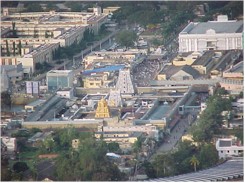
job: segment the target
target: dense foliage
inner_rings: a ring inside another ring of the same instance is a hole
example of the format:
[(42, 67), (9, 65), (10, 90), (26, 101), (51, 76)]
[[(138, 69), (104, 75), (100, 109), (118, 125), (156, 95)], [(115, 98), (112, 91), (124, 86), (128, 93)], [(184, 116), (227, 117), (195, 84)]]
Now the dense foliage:
[(1, 108), (2, 110), (6, 108), (9, 108), (11, 105), (11, 97), (9, 92), (5, 91), (1, 92)]
[(126, 30), (119, 32), (116, 36), (116, 40), (118, 44), (119, 42), (120, 46), (125, 46), (127, 48), (133, 46), (134, 46), (134, 42), (137, 40), (137, 36), (135, 32), (131, 31)]
[(230, 111), (231, 109), (231, 99), (222, 97), (223, 93), (224, 95), (224, 91), (223, 89), (219, 89), (215, 94), (215, 95), (209, 97), (207, 101), (207, 107), (200, 116), (200, 117), (197, 121), (196, 125), (193, 125), (191, 129), (194, 141), (199, 142), (210, 142), (212, 139), (214, 134), (216, 134), (219, 132), (219, 128), (221, 127), (223, 123), (221, 113), (223, 111)]
[(190, 141), (185, 141), (179, 143), (176, 151), (171, 152), (166, 154), (161, 154), (156, 157), (152, 163), (147, 162), (143, 164), (144, 167), (146, 171), (146, 174), (151, 178), (158, 177), (162, 177), (175, 175), (182, 174), (195, 171), (196, 170), (207, 168), (214, 165), (218, 162), (218, 154), (216, 150), (214, 145), (210, 144), (205, 144), (201, 146), (197, 146), (193, 145)]

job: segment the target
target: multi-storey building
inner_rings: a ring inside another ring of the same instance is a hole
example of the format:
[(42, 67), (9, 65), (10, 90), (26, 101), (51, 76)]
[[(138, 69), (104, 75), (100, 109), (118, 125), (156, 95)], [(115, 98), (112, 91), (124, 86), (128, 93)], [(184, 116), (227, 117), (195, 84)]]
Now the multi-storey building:
[(47, 76), (47, 81), (48, 91), (57, 91), (55, 90), (65, 88), (69, 88), (73, 87), (73, 71), (71, 70), (52, 70), (48, 72), (46, 78)]
[(180, 32), (179, 37), (179, 52), (199, 51), (214, 50), (222, 50), (239, 49), (243, 48), (242, 42), (243, 28), (243, 21), (229, 20), (226, 15), (218, 15), (217, 21), (199, 22), (191, 22)]
[[(75, 42), (79, 42), (83, 37), (83, 33), (87, 28), (93, 30), (94, 33), (97, 34), (101, 25), (107, 22), (107, 15), (101, 13), (101, 7), (94, 7), (92, 13), (84, 12), (57, 12), (53, 11), (47, 12), (18, 13), (4, 13), (2, 18), (1, 27), (2, 32), (1, 35), (2, 39), (1, 40), (1, 51), (2, 55), (0, 65), (17, 65), (18, 63), (22, 63), (25, 73), (29, 74), (34, 72), (36, 63), (44, 62), (44, 61), (48, 62), (53, 60), (52, 55), (53, 51), (60, 46), (62, 47), (71, 46)], [(10, 38), (9, 36), (13, 37), (13, 28), (18, 38)]]

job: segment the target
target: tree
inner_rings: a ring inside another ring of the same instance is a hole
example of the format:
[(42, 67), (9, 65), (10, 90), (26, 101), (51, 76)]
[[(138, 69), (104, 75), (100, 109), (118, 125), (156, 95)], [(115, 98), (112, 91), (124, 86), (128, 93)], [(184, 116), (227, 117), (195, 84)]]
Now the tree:
[(243, 136), (243, 129), (240, 129), (236, 131), (235, 135), (240, 141), (241, 139), (242, 146), (243, 144), (244, 139)]
[(103, 24), (100, 26), (99, 33), (100, 34), (105, 34), (107, 31), (107, 26), (106, 28), (105, 24)]
[(102, 141), (97, 141), (90, 136), (90, 138), (80, 139), (80, 145), (78, 151), (73, 151), (75, 150), (70, 149), (65, 153), (62, 154), (58, 159), (55, 164), (55, 169), (56, 175), (59, 181), (67, 181), (65, 180), (74, 181), (114, 181), (118, 180), (119, 181), (123, 179), (122, 175), (117, 167), (112, 162), (107, 159), (106, 154), (108, 150), (107, 144)]
[(12, 30), (13, 38), (17, 38), (17, 36), (18, 38), (17, 33), (15, 25), (15, 22), (12, 22)]
[(29, 169), (29, 168), (25, 162), (16, 162), (13, 166), (13, 170), (17, 173), (23, 172)]
[(7, 108), (11, 106), (11, 98), (10, 93), (9, 93), (6, 91), (2, 92), (1, 93), (1, 105), (2, 109)]
[(8, 159), (3, 157), (2, 155), (1, 157), (1, 181), (10, 181), (11, 179), (11, 172), (9, 168), (8, 169), (9, 163)]
[(153, 166), (150, 162), (146, 161), (141, 165), (144, 167), (146, 175), (148, 176), (146, 177), (152, 178), (156, 178), (157, 176), (156, 177), (156, 172)]
[(212, 166), (216, 164), (218, 161), (219, 160), (218, 153), (214, 145), (212, 144), (205, 144), (200, 147), (201, 148), (199, 153), (198, 155), (198, 159), (200, 163), (202, 169), (203, 168), (207, 168)]
[(125, 46), (127, 48), (133, 46), (134, 46), (134, 42), (137, 40), (137, 36), (135, 32), (127, 30), (126, 30), (119, 32), (116, 36), (116, 40), (121, 46)]
[(8, 41), (6, 39), (6, 46), (7, 56), (10, 56), (9, 46), (8, 45)]
[(54, 147), (55, 145), (55, 143), (52, 137), (49, 137), (45, 138), (45, 140), (43, 142), (44, 147), (50, 152)]
[(19, 41), (18, 46), (18, 54), (21, 55), (21, 50), (22, 46), (21, 41)]
[(195, 173), (196, 171), (197, 166), (201, 163), (198, 161), (198, 160), (195, 155), (193, 155), (190, 161), (191, 165), (193, 165), (194, 169)]
[(156, 173), (157, 178), (158, 177), (169, 176), (173, 174), (175, 170), (173, 158), (174, 157), (173, 154), (160, 154), (162, 155), (158, 155), (154, 160), (152, 164)]
[(113, 143), (108, 143), (108, 150), (111, 152), (118, 152), (120, 149), (119, 144), (115, 142), (111, 142)]
[(16, 53), (15, 46), (15, 42), (13, 42), (13, 53), (14, 57)]

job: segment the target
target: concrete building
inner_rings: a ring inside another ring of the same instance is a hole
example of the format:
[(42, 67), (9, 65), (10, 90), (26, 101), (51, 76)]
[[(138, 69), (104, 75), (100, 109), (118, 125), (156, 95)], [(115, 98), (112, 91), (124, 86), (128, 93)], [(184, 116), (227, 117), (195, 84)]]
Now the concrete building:
[[(6, 12), (1, 24), (1, 31), (2, 29), (1, 37), (5, 39), (1, 39), (1, 50), (2, 56), (0, 60), (0, 65), (16, 65), (21, 62), (24, 68), (25, 68), (24, 73), (29, 74), (35, 72), (35, 67), (36, 63), (49, 62), (53, 60), (52, 54), (59, 46), (63, 47), (72, 45), (75, 42), (79, 42), (83, 37), (84, 32), (86, 28), (93, 30), (95, 34), (97, 34), (101, 25), (107, 21), (107, 15), (101, 13), (101, 7), (93, 8), (93, 13), (81, 12), (56, 12), (52, 11), (48, 12), (16, 13), (10, 14)], [(14, 21), (15, 27), (18, 38), (7, 38), (12, 33), (11, 28)]]
[(244, 150), (244, 147), (240, 144), (241, 143), (233, 139), (229, 138), (225, 138), (223, 139), (218, 139), (216, 142), (216, 148), (218, 152), (219, 156), (219, 158), (226, 158), (234, 156), (242, 155)]
[(46, 75), (47, 81), (48, 91), (57, 91), (55, 90), (69, 87), (67, 88), (72, 88), (73, 86), (73, 71), (71, 70), (52, 70), (46, 73), (48, 74)]
[(223, 72), (223, 78), (229, 79), (242, 80), (243, 80), (243, 74), (244, 62), (242, 61), (240, 62), (233, 66), (233, 65), (228, 69)]
[(2, 144), (7, 148), (5, 149), (7, 154), (11, 154), (16, 152), (17, 147), (16, 138), (12, 138), (4, 136), (2, 136), (1, 139), (1, 144)]
[(222, 87), (230, 93), (233, 94), (240, 94), (238, 93), (243, 92), (244, 88), (244, 85), (243, 80), (239, 80), (227, 79), (223, 79), (223, 80), (219, 82), (220, 86)]
[(17, 64), (19, 65), (1, 65), (1, 91), (6, 91), (11, 90), (11, 83), (14, 84), (18, 81), (20, 81), (22, 80), (24, 75), (23, 70), (22, 64)]
[(98, 139), (100, 139), (102, 135), (104, 141), (108, 143), (115, 142), (119, 143), (120, 148), (124, 150), (129, 149), (131, 149), (133, 144), (135, 143), (142, 134), (142, 132), (119, 132), (116, 131), (112, 132), (95, 132), (95, 137)]
[(65, 98), (66, 98), (70, 99), (74, 97), (74, 89), (72, 88), (64, 88), (62, 89), (58, 89), (58, 91), (56, 92), (58, 96)]
[(188, 52), (180, 54), (177, 57), (176, 56), (172, 62), (173, 65), (176, 66), (192, 65), (194, 61), (198, 58), (202, 56), (202, 53), (200, 52)]
[(215, 57), (219, 58), (221, 57), (221, 53), (212, 51), (206, 51), (202, 56), (202, 57), (197, 58), (192, 65), (193, 68), (197, 70), (200, 74), (209, 74), (209, 73), (214, 66), (215, 64), (215, 60), (214, 62)]
[(118, 80), (116, 84), (116, 90), (120, 91), (121, 94), (133, 94), (135, 93), (135, 89), (131, 78), (130, 71), (129, 69), (119, 70), (119, 75)]
[(85, 76), (83, 80), (84, 84), (84, 88), (104, 88), (108, 87), (108, 86), (110, 83), (114, 83), (114, 79), (113, 78), (109, 72), (104, 72), (102, 73), (94, 73), (88, 76)]
[(243, 48), (242, 42), (243, 26), (243, 21), (228, 20), (228, 16), (224, 15), (218, 15), (217, 21), (199, 22), (191, 22), (180, 32), (179, 37), (179, 52), (199, 51), (214, 50), (222, 50), (239, 49)]
[(192, 67), (187, 65), (181, 66), (176, 66), (170, 65), (165, 67), (164, 67), (162, 71), (157, 75), (157, 80), (173, 80), (177, 81), (184, 80), (192, 80), (198, 78), (200, 75), (197, 70), (193, 69)]

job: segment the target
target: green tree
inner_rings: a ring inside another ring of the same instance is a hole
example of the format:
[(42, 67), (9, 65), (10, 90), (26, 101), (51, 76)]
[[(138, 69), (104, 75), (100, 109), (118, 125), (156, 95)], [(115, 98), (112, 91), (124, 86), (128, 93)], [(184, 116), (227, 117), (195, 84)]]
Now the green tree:
[(111, 152), (118, 152), (120, 149), (119, 144), (115, 142), (111, 142), (113, 143), (108, 143), (108, 150)]
[(13, 53), (14, 57), (16, 54), (16, 50), (14, 49), (16, 49), (15, 42), (13, 42)]
[(157, 176), (156, 177), (156, 172), (153, 166), (150, 162), (146, 161), (141, 165), (144, 167), (145, 172), (147, 176), (147, 177), (152, 178), (156, 178)]
[(43, 142), (44, 147), (48, 150), (49, 153), (54, 147), (55, 145), (55, 143), (52, 137), (49, 137), (45, 138), (45, 140)]
[(194, 171), (196, 172), (197, 167), (200, 163), (196, 157), (194, 154), (190, 160), (190, 164), (194, 167)]
[(122, 175), (116, 166), (106, 158), (106, 154), (108, 150), (107, 144), (102, 141), (97, 141), (90, 137), (91, 138), (80, 139), (80, 145), (78, 151), (74, 151), (70, 149), (67, 153), (61, 155), (58, 159), (55, 165), (56, 169), (56, 174), (59, 181), (67, 181), (65, 180), (74, 181), (111, 181), (122, 180)]
[(121, 46), (125, 46), (127, 48), (133, 46), (134, 46), (134, 42), (137, 40), (137, 36), (135, 32), (127, 30), (126, 30), (119, 32), (116, 36), (116, 40)]
[(106, 28), (105, 24), (103, 24), (100, 26), (99, 33), (101, 35), (107, 33), (107, 26)]
[(175, 168), (174, 165), (173, 157), (175, 157), (171, 154), (160, 154), (162, 155), (158, 155), (154, 160), (152, 164), (153, 166), (157, 177), (160, 177), (169, 176), (173, 174), (175, 170), (173, 169)]
[(8, 41), (6, 39), (6, 46), (7, 56), (10, 56), (9, 46), (8, 45)]
[(25, 162), (16, 162), (13, 166), (13, 170), (17, 173), (23, 172), (29, 169), (29, 168)]
[(18, 36), (17, 35), (17, 31), (15, 26), (15, 22), (12, 22), (12, 30), (13, 38), (17, 38)]
[(243, 137), (244, 133), (243, 135), (243, 129), (240, 129), (236, 131), (235, 136), (240, 140), (241, 140), (242, 145), (243, 145), (244, 139), (244, 135)]
[(10, 181), (11, 179), (11, 172), (9, 166), (9, 162), (7, 158), (4, 158), (4, 156), (1, 156), (1, 181)]
[(19, 41), (18, 46), (18, 54), (21, 55), (21, 50), (22, 46), (21, 41)]
[(214, 145), (212, 144), (204, 144), (199, 148), (201, 148), (199, 153), (198, 155), (198, 159), (200, 163), (202, 169), (203, 168), (207, 168), (212, 166), (216, 164), (218, 161), (219, 160), (218, 153)]
[(2, 110), (6, 108), (9, 108), (11, 105), (11, 97), (9, 92), (5, 91), (3, 92), (1, 92), (1, 106)]

